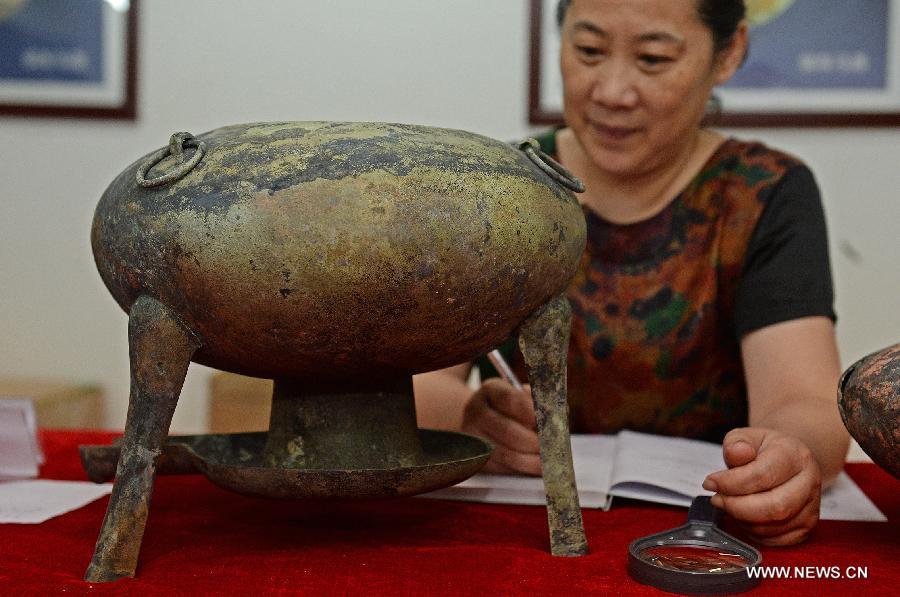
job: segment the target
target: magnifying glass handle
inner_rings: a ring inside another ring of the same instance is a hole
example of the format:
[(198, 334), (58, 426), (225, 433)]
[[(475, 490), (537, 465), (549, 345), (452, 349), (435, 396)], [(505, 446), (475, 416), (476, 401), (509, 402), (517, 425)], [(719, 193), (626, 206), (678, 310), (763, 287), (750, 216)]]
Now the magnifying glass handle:
[(721, 516), (721, 510), (714, 507), (711, 503), (711, 496), (696, 496), (692, 502), (688, 514), (688, 522), (699, 523), (717, 524)]

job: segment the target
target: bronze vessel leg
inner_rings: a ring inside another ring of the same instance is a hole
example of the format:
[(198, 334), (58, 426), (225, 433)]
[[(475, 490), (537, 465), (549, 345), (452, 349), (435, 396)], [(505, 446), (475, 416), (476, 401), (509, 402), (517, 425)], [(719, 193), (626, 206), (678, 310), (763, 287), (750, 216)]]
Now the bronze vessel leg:
[(566, 389), (566, 370), (571, 322), (571, 309), (565, 296), (558, 296), (539, 308), (519, 329), (519, 343), (527, 368), (533, 398), (540, 443), (542, 473), (546, 496), (552, 555), (559, 556), (574, 556), (587, 554), (587, 545), (575, 480), (568, 424), (568, 411)]
[(107, 582), (134, 575), (152, 493), (157, 461), (164, 443), (191, 358), (199, 345), (192, 335), (168, 308), (153, 298), (141, 295), (132, 306), (129, 315), (129, 347), (131, 370), (131, 382), (128, 413), (113, 490), (92, 560), (85, 574), (85, 580), (92, 582)]

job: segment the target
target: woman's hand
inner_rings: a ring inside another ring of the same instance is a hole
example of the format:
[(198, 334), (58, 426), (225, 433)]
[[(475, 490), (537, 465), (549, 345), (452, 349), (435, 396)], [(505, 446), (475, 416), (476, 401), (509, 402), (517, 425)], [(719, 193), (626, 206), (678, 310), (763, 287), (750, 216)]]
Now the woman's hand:
[(538, 438), (530, 389), (527, 384), (522, 391), (515, 390), (509, 383), (493, 377), (485, 381), (466, 404), (463, 414), (462, 431), (488, 439), (494, 444), (495, 449), (484, 470), (491, 473), (541, 475), (541, 468)]
[(798, 439), (774, 430), (762, 428), (737, 428), (728, 433), (723, 442), (723, 457), (729, 469), (709, 474), (702, 485), (705, 489), (716, 492), (711, 504), (722, 509), (740, 523), (753, 539), (764, 545), (792, 545), (806, 539), (818, 521), (822, 478), (819, 467), (808, 447)]

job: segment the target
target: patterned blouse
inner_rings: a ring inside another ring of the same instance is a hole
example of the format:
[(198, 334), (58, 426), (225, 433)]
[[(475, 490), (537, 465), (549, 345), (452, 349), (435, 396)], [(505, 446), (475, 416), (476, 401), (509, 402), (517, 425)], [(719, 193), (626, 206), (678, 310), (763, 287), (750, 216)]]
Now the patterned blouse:
[[(759, 144), (728, 139), (715, 151), (692, 182), (659, 213), (646, 221), (625, 225), (612, 224), (585, 207), (588, 243), (577, 273), (567, 293), (574, 312), (568, 366), (568, 392), (572, 432), (611, 433), (624, 429), (720, 441), (728, 430), (748, 424), (747, 397), (739, 345), (741, 335), (764, 325), (808, 315), (834, 316), (824, 223), (818, 192), (809, 170), (797, 159)], [(555, 155), (555, 131), (538, 138), (547, 154)], [(516, 354), (513, 366), (524, 374), (521, 356)], [(819, 264), (801, 271), (808, 260)]]

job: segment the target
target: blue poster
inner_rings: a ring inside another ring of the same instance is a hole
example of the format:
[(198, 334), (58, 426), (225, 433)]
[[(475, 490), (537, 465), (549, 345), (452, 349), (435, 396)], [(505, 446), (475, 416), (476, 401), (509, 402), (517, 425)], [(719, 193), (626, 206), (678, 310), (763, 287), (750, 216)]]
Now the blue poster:
[(8, 3), (0, 17), (0, 86), (5, 80), (28, 81), (46, 81), (100, 83), (103, 77), (103, 0), (18, 0)]
[(771, 0), (766, 2), (748, 2), (748, 16), (751, 22), (749, 56), (743, 66), (725, 87), (735, 89), (790, 88), (799, 89), (834, 89), (838, 88), (884, 90), (887, 84), (889, 0)]

